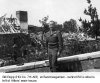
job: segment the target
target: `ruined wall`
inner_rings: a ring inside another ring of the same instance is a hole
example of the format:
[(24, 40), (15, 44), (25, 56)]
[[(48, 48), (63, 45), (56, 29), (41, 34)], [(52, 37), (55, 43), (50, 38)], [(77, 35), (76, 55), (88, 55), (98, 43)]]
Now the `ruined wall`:
[(20, 34), (20, 37), (24, 39), (25, 44), (28, 44), (30, 40), (29, 40), (28, 36), (22, 33), (15, 33), (11, 34), (0, 34), (0, 58), (12, 57), (11, 56), (13, 52), (13, 47), (12, 49), (13, 43), (13, 38), (19, 36)]

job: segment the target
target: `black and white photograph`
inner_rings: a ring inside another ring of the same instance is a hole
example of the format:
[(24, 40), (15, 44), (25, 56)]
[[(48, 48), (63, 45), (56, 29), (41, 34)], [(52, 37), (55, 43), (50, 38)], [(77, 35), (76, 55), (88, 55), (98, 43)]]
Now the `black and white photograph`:
[(64, 73), (73, 72), (100, 72), (100, 4), (99, 0), (0, 0), (0, 72), (3, 73), (32, 73), (36, 72), (45, 73), (57, 73), (66, 72)]

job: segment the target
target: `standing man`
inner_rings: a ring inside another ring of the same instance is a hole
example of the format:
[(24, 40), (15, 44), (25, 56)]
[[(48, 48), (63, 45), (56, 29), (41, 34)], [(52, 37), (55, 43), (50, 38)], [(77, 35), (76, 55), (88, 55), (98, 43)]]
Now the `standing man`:
[(49, 25), (50, 31), (48, 33), (48, 37), (46, 39), (46, 43), (47, 51), (49, 58), (49, 63), (51, 72), (56, 72), (57, 70), (57, 56), (60, 55), (61, 52), (63, 47), (63, 41), (62, 36), (60, 31), (54, 31), (53, 28), (54, 30), (53, 21), (50, 21)]

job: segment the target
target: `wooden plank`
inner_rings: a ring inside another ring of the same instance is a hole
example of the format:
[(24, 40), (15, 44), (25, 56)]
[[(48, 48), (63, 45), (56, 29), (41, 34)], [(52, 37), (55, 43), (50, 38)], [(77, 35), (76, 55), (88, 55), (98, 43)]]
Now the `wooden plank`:
[(50, 64), (48, 64), (48, 60), (44, 60), (46, 61), (41, 61), (28, 63), (24, 63), (24, 65), (19, 65), (5, 66), (0, 68), (0, 72), (10, 72), (17, 71), (30, 69), (34, 69), (43, 67), (47, 66), (46, 67)]
[(100, 51), (96, 51), (98, 52), (94, 52), (82, 54), (72, 56), (59, 58), (58, 60), (60, 61), (64, 60), (68, 60), (68, 61), (72, 60), (72, 61), (76, 59), (77, 61), (77, 59), (81, 61), (81, 60), (92, 59), (96, 58), (100, 58)]

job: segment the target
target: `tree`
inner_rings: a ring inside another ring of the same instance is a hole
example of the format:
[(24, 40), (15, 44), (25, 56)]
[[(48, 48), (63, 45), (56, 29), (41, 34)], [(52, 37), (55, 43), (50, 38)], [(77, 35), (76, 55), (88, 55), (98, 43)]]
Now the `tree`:
[(76, 20), (72, 19), (68, 20), (70, 21), (66, 21), (62, 24), (64, 25), (63, 31), (68, 32), (76, 32), (77, 30), (77, 24)]
[(42, 41), (44, 37), (44, 33), (48, 31), (48, 23), (47, 23), (49, 16), (45, 16), (47, 17), (41, 18), (43, 19), (38, 21), (42, 24)]
[(89, 3), (88, 9), (86, 9), (84, 10), (84, 14), (90, 16), (91, 20), (89, 21), (85, 20), (87, 19), (83, 20), (80, 18), (79, 21), (81, 21), (85, 32), (86, 33), (91, 36), (94, 37), (96, 37), (97, 40), (97, 37), (99, 34), (100, 23), (99, 25), (100, 21), (98, 18), (98, 15), (96, 7), (93, 7), (91, 1), (92, 0), (87, 0), (88, 5)]
[(61, 31), (62, 29), (62, 25), (57, 23), (57, 22), (52, 20), (53, 24), (53, 30), (55, 31), (59, 31), (57, 30)]

